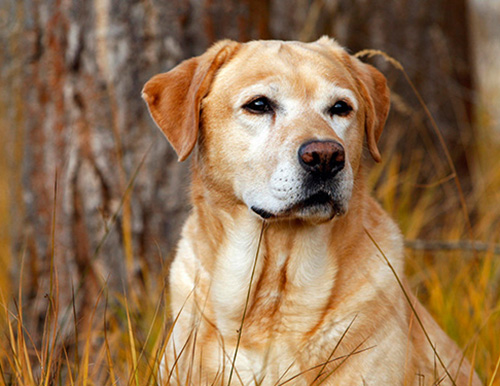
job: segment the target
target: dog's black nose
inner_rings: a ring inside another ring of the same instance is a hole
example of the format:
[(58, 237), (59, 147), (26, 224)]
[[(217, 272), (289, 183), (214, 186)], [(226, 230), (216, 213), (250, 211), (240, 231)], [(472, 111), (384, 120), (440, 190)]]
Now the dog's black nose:
[(298, 153), (299, 162), (304, 169), (308, 172), (326, 177), (332, 177), (343, 169), (345, 161), (345, 154), (343, 146), (339, 142), (331, 140), (324, 141), (316, 140), (305, 142), (300, 147)]

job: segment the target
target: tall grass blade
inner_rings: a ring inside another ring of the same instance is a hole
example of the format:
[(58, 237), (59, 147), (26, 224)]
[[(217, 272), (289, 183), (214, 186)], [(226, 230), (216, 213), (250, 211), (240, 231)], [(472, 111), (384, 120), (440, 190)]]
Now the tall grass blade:
[[(343, 360), (341, 364), (351, 357), (362, 353), (372, 349), (376, 346), (371, 346), (364, 349), (360, 349), (359, 351), (355, 351), (360, 347), (367, 341), (364, 340), (359, 344), (349, 353), (332, 359), (325, 363), (329, 364), (339, 360)], [(278, 384), (280, 386), (287, 384), (293, 381), (304, 374), (310, 371), (313, 371), (324, 366), (324, 362), (321, 363), (294, 375), (285, 381)], [(336, 371), (340, 367), (340, 363), (332, 372)], [(325, 379), (329, 377), (332, 374), (330, 373)]]
[(55, 234), (56, 226), (57, 204), (58, 178), (58, 172), (56, 168), (55, 173), (53, 195), (54, 193), (53, 203), (51, 231), (50, 263), (49, 272), (49, 285), (48, 304), (46, 316), (44, 337), (46, 337), (46, 344), (44, 352), (44, 362), (45, 364), (43, 370), (44, 377), (43, 385), (48, 386), (51, 380), (52, 376), (51, 372), (56, 341), (57, 325), (58, 321), (57, 314), (57, 307), (54, 301), (54, 289), (57, 285), (55, 266), (54, 262), (55, 256)]
[(163, 302), (164, 293), (166, 284), (164, 284), (164, 288), (161, 290), (162, 295), (157, 303), (152, 320), (145, 339), (144, 344), (142, 348), (138, 358), (138, 362), (140, 362), (143, 357), (147, 359), (146, 360), (148, 367), (151, 371), (152, 372), (154, 372), (154, 363), (152, 367), (149, 361), (145, 354), (146, 353), (147, 345), (153, 331), (154, 326), (156, 321), (157, 320), (160, 308)]
[[(354, 351), (351, 352), (343, 358), (341, 362), (325, 377), (318, 383), (318, 386), (322, 384), (324, 382), (335, 372), (355, 353), (359, 353), (357, 350), (366, 342), (366, 338), (352, 350)], [(371, 346), (370, 349), (374, 347), (376, 346)]]
[(88, 324), (88, 328), (85, 342), (85, 346), (83, 356), (82, 374), (81, 377), (82, 381), (79, 384), (83, 386), (87, 386), (89, 383), (89, 361), (91, 346), (91, 341), (93, 336), (92, 333), (92, 328), (96, 310), (97, 310), (101, 297), (104, 291), (104, 288), (102, 288), (99, 293), (96, 300), (94, 307), (93, 307), (91, 316)]
[[(476, 341), (475, 343), (473, 352), (471, 360), (471, 367), (469, 375), (469, 380), (468, 384), (469, 386), (472, 385), (474, 376), (474, 371), (475, 363), (476, 359), (477, 347), (478, 342)], [(462, 356), (459, 366), (460, 368), (461, 366), (465, 356), (465, 352)]]
[(109, 344), (108, 335), (107, 319), (108, 297), (106, 293), (104, 309), (103, 329), (104, 337), (104, 341), (106, 356), (108, 366), (108, 370), (112, 386), (117, 384), (116, 376), (115, 375), (113, 361), (111, 356), (111, 352)]
[(76, 374), (80, 374), (80, 368), (79, 347), (79, 341), (78, 324), (76, 308), (75, 301), (76, 303), (75, 294), (73, 283), (71, 283), (72, 299), (73, 322), (74, 326), (74, 333), (75, 349), (74, 347), (75, 354)]
[(495, 369), (490, 380), (488, 384), (488, 386), (493, 386), (494, 382), (500, 367), (500, 355), (496, 363)]
[[(18, 342), (18, 353), (22, 355), (23, 365), (23, 373), (27, 374), (29, 383), (32, 385), (35, 385), (33, 374), (26, 344), (23, 331), (24, 328), (23, 313), (22, 286), (24, 274), (24, 264), (26, 253), (26, 243), (23, 247), (21, 258), (21, 264), (19, 284), (18, 293), (18, 305), (16, 304), (17, 313), (18, 317), (18, 328), (17, 332)], [(4, 302), (3, 295), (1, 300)], [(6, 316), (8, 319), (8, 314)]]
[(329, 356), (323, 366), (320, 370), (315, 378), (312, 383), (313, 384), (320, 378), (328, 363), (333, 356), (337, 349), (340, 345), (349, 330), (352, 326), (357, 317), (357, 314), (350, 323), (342, 334), (338, 342), (337, 342)]
[(63, 351), (64, 351), (66, 363), (70, 386), (74, 386), (74, 382), (72, 373), (71, 368), (71, 364), (69, 360), (68, 354), (66, 349), (64, 347)]
[(237, 356), (242, 334), (244, 322), (246, 315), (247, 310), (250, 297), (253, 280), (260, 250), (261, 243), (265, 228), (266, 223), (263, 220), (260, 234), (253, 266), (251, 274), (243, 313), (241, 322), (240, 327), (238, 331), (238, 336), (234, 354), (228, 380), (227, 386), (230, 386), (234, 368), (235, 368)]
[[(128, 302), (126, 294), (125, 295), (125, 306), (127, 321), (127, 325), (129, 341), (133, 368), (132, 376), (135, 380), (136, 386), (139, 386), (139, 380), (137, 372), (138, 365), (137, 358), (137, 354), (135, 344), (135, 338), (133, 333), (133, 329), (130, 317)], [(130, 384), (130, 379), (129, 382)]]

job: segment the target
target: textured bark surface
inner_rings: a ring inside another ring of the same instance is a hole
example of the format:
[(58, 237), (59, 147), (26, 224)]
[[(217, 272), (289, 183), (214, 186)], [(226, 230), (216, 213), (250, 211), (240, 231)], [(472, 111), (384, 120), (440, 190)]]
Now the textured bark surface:
[[(69, 301), (71, 284), (84, 283), (80, 304), (90, 302), (105, 281), (112, 290), (121, 290), (131, 280), (141, 280), (142, 266), (158, 267), (172, 250), (189, 207), (187, 198), (189, 163), (177, 164), (174, 152), (154, 125), (140, 96), (142, 85), (154, 74), (168, 70), (184, 59), (201, 53), (213, 42), (222, 38), (241, 40), (267, 38), (312, 40), (323, 34), (332, 35), (353, 51), (365, 48), (379, 48), (402, 61), (435, 116), (461, 168), (466, 168), (467, 148), (462, 146), (469, 139), (471, 70), (469, 59), (465, 0), (358, 1), (293, 0), (286, 3), (276, 0), (95, 0), (7, 1), (0, 2), (1, 109), (10, 179), (12, 252), (17, 259), (12, 276), (19, 277), (20, 259), (24, 253), (26, 295), (34, 300), (46, 293), (51, 256), (55, 257), (62, 293)], [(413, 147), (422, 141), (416, 139), (418, 122), (396, 106), (395, 119), (409, 127), (400, 146)], [(407, 105), (421, 111), (396, 72), (387, 70), (396, 94), (401, 96)], [(130, 195), (124, 194), (139, 167)], [(54, 209), (56, 223), (51, 237)], [(57, 197), (54, 188), (57, 174)]]

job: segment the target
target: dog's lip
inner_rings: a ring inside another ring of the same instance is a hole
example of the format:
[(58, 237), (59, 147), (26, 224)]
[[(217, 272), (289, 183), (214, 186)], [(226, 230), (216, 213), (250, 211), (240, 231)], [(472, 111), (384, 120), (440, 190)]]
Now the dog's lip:
[(276, 215), (261, 208), (259, 208), (255, 206), (251, 206), (251, 210), (261, 217), (266, 220), (271, 218), (276, 217)]
[(287, 208), (277, 213), (274, 213), (262, 208), (254, 206), (251, 206), (251, 210), (265, 220), (275, 218), (285, 218), (290, 217), (296, 211), (313, 207), (328, 206), (334, 210), (334, 213), (332, 217), (337, 213), (337, 206), (335, 201), (329, 193), (321, 190), (310, 195), (293, 204)]

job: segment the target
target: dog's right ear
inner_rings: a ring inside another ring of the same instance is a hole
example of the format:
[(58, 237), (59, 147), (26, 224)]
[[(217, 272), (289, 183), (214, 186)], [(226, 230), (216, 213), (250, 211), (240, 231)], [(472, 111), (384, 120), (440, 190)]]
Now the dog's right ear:
[(224, 40), (214, 45), (203, 55), (186, 60), (168, 72), (156, 75), (147, 82), (143, 88), (142, 95), (155, 122), (165, 135), (173, 147), (177, 154), (179, 161), (185, 160), (194, 148), (198, 135), (200, 111), (200, 105), (203, 98), (208, 94), (211, 84), (218, 69), (234, 55), (241, 44), (228, 40)]

